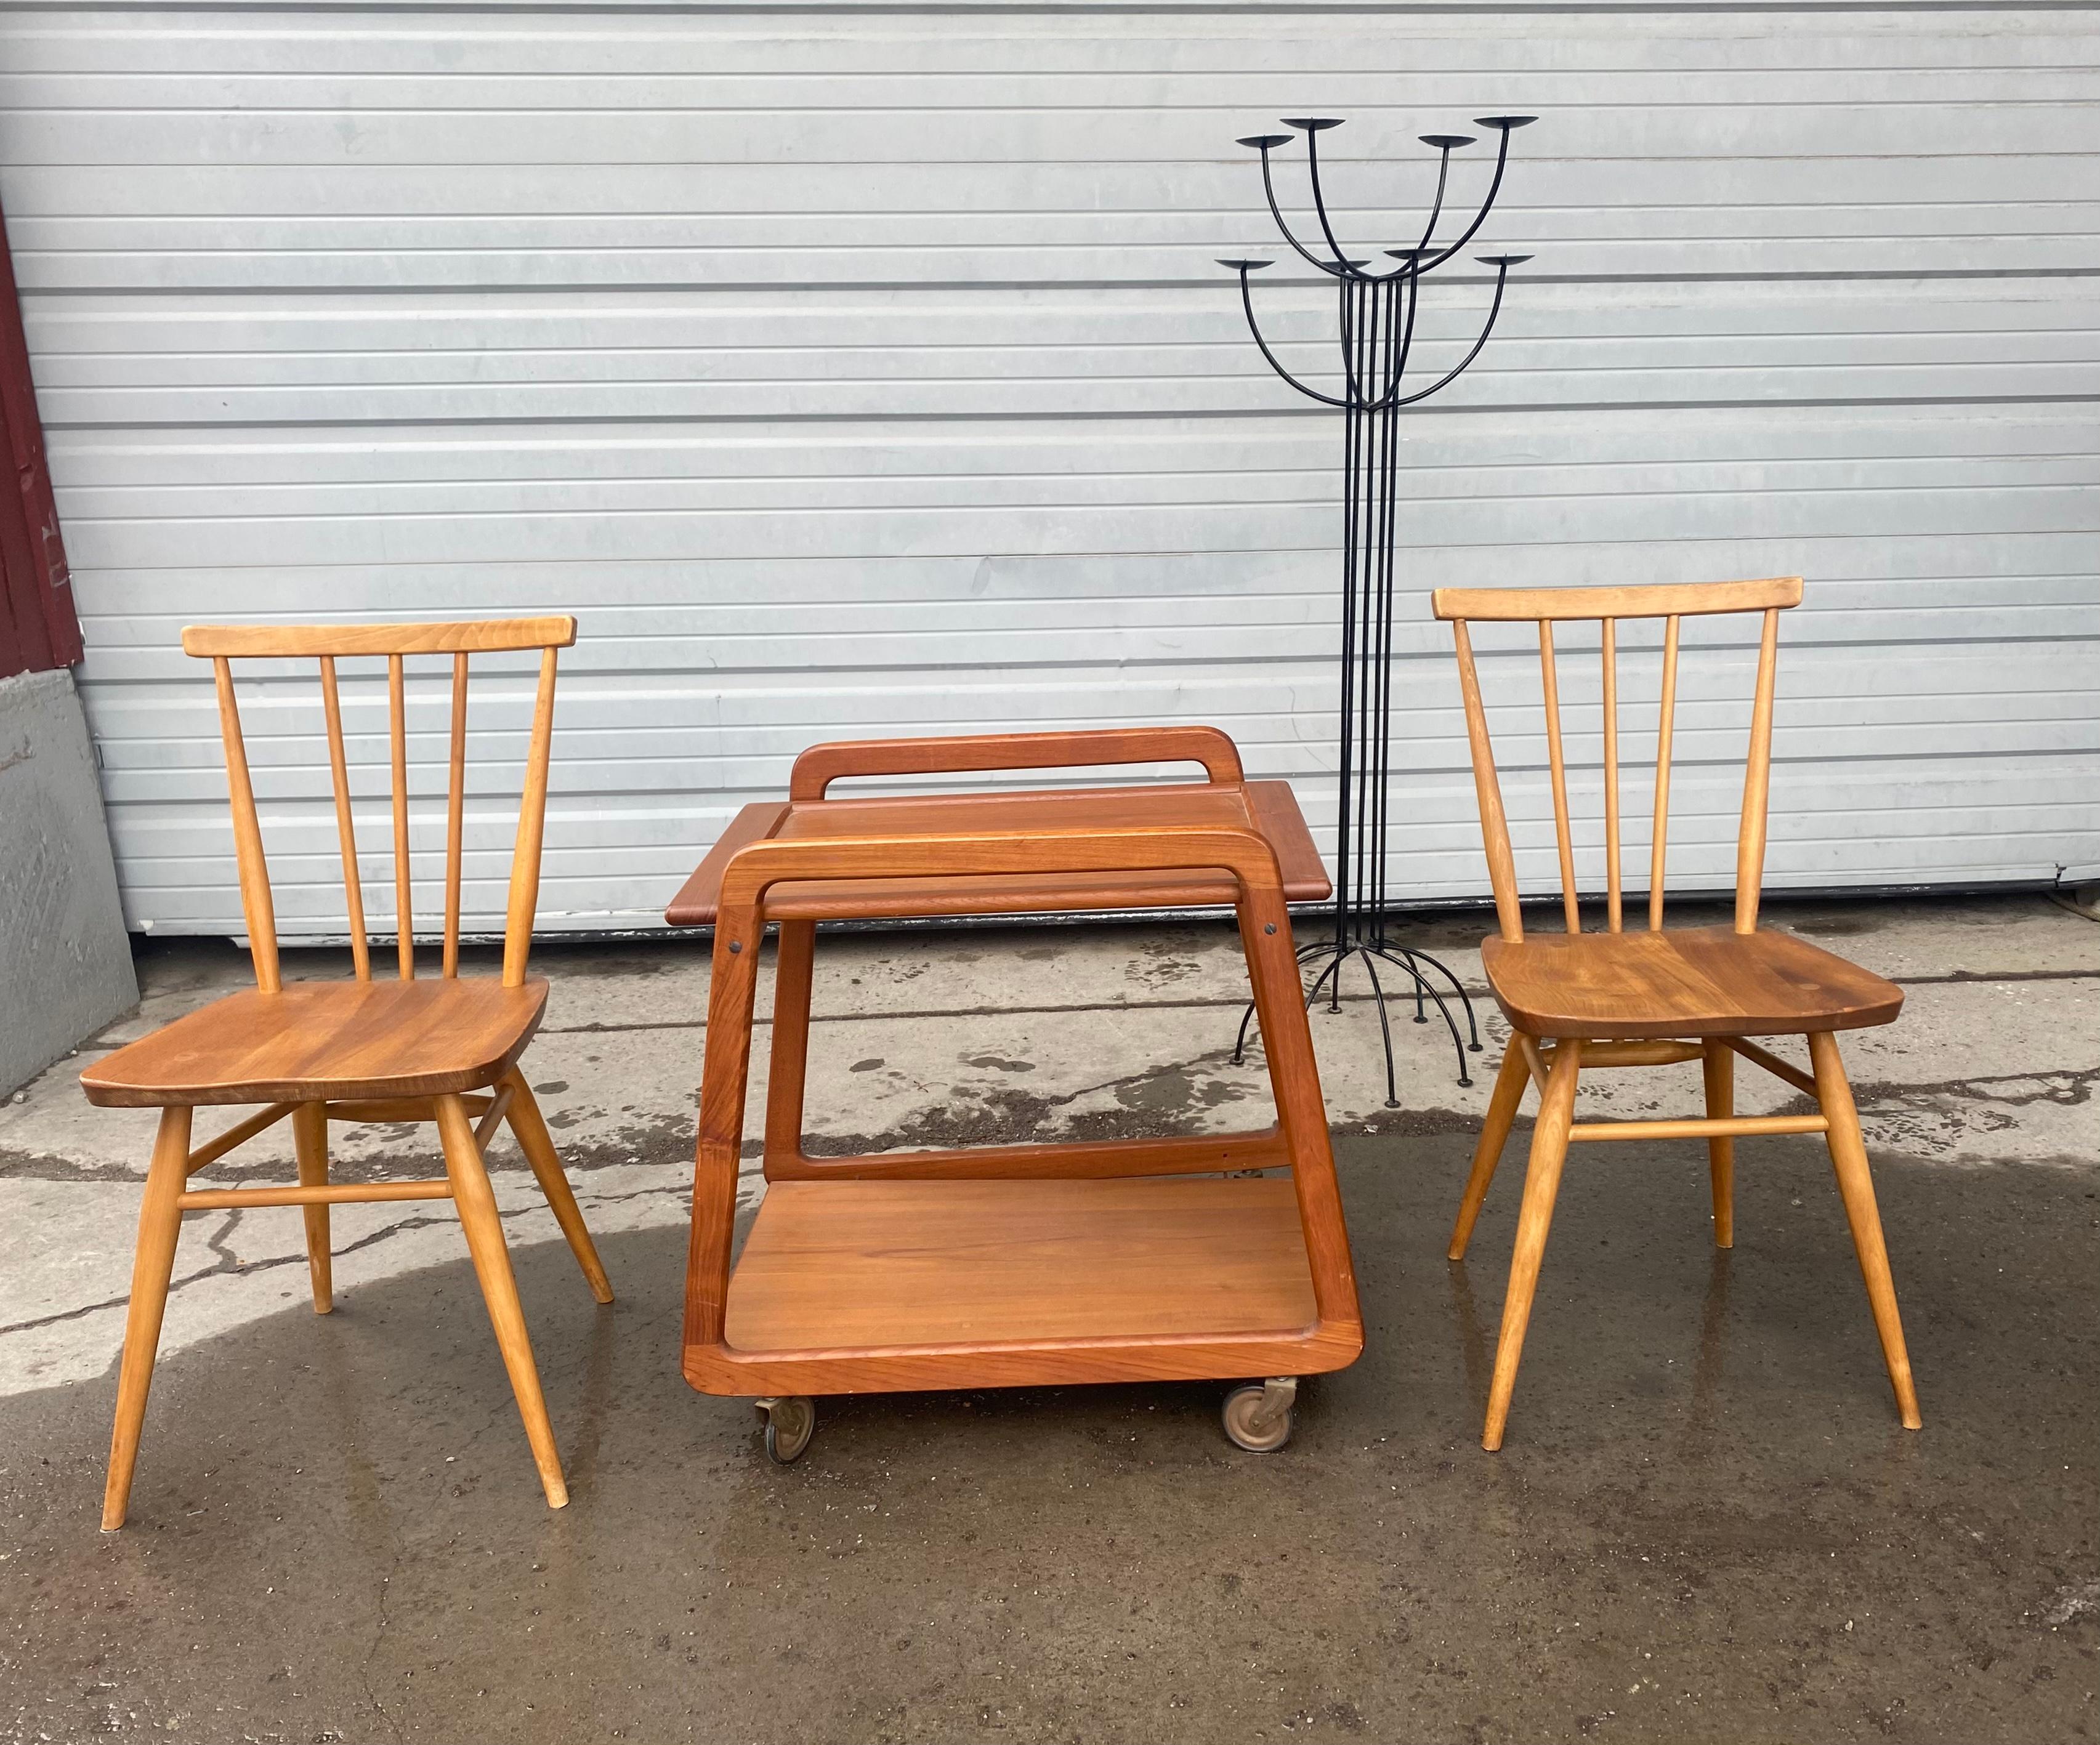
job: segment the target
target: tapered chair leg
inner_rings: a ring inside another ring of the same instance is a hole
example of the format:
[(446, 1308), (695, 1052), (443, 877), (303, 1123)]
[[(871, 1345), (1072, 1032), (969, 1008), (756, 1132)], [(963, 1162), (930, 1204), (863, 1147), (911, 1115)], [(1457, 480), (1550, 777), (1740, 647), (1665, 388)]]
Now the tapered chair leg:
[(1482, 1445), (1489, 1452), (1502, 1445), (1519, 1363), (1567, 1150), (1582, 1043), (1577, 1039), (1557, 1042), (1533, 1135), (1499, 1336)]
[(807, 1073), (816, 923), (789, 919), (778, 923), (775, 985), (770, 1057), (768, 1074), (764, 1152), (767, 1159), (801, 1157)]
[(161, 1113), (143, 1199), (101, 1522), (103, 1531), (114, 1531), (124, 1526), (181, 1223), (180, 1198), (188, 1174), (192, 1111), (185, 1107), (169, 1107)]
[[(1716, 1247), (1726, 1250), (1733, 1247), (1734, 1139), (1723, 1135), (1708, 1139), (1714, 1240)], [(1733, 1115), (1733, 1052), (1723, 1042), (1709, 1038), (1702, 1042), (1705, 1115), (1710, 1118), (1725, 1118)]]
[[(292, 1117), (299, 1183), (303, 1186), (323, 1186), (328, 1183), (328, 1124), (324, 1104), (307, 1102), (294, 1108)], [(330, 1209), (324, 1204), (302, 1207), (315, 1312), (325, 1315), (333, 1310)]]
[(542, 1113), (521, 1071), (514, 1068), (500, 1082), (514, 1093), (505, 1116), (598, 1302), (611, 1303), (615, 1294), (562, 1168)]
[(1826, 1139), (1902, 1423), (1908, 1430), (1920, 1429), (1921, 1422), (1882, 1226), (1855, 1106), (1833, 1033), (1824, 1032), (1808, 1036), (1820, 1105), (1829, 1124)]
[(1517, 1038), (1513, 1034), (1498, 1071), (1447, 1251), (1449, 1260), (1462, 1261), (1521, 1101), (1529, 1073)]
[(470, 1252), (549, 1507), (566, 1506), (567, 1493), (493, 1194), (464, 1107), (455, 1094), (437, 1096), (435, 1107), (450, 1183)]

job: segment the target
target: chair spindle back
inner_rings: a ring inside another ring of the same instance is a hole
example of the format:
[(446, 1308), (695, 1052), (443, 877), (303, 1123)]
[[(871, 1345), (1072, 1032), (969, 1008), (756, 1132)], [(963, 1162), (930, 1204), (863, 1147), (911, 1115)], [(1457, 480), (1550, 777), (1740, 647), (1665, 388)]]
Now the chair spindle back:
[(238, 658), (317, 658), (351, 950), (357, 980), (370, 980), (372, 970), (337, 665), (338, 658), (383, 656), (386, 661), (397, 972), (404, 980), (416, 975), (408, 783), (405, 660), (412, 654), (450, 654), (452, 671), (442, 976), (457, 976), (463, 876), (467, 700), (470, 654), (540, 650), (541, 658), (509, 884), (502, 981), (510, 987), (523, 984), (536, 911), (544, 831), (558, 650), (575, 641), (576, 619), (562, 615), (529, 619), (428, 624), (190, 626), (181, 635), (185, 653), (213, 661), (228, 780), (242, 901), (258, 985), (267, 993), (281, 989), (274, 903), (232, 668)]
[(1705, 584), (1531, 589), (1437, 589), (1432, 597), (1435, 615), (1454, 626), (1469, 744), (1501, 933), (1512, 943), (1524, 937), (1515, 867), (1468, 628), (1471, 622), (1536, 622), (1539, 642), (1542, 694), (1562, 898), (1568, 932), (1581, 932), (1553, 626), (1564, 620), (1600, 622), (1607, 928), (1615, 933), (1623, 928), (1617, 626), (1621, 619), (1659, 618), (1665, 619), (1648, 890), (1648, 929), (1661, 929), (1681, 619), (1688, 616), (1759, 611), (1762, 625), (1738, 838), (1735, 931), (1747, 934), (1756, 930), (1765, 850), (1779, 611), (1799, 604), (1802, 584), (1798, 577)]

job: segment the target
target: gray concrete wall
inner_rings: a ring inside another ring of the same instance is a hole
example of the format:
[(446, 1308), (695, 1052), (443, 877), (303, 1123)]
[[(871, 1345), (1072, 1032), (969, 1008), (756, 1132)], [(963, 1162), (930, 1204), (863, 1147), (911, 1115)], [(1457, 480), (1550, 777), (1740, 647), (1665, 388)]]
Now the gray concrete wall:
[(70, 673), (60, 670), (0, 678), (0, 1095), (12, 1091), (138, 1002), (139, 992), (121, 906), (99, 787), (86, 720)]

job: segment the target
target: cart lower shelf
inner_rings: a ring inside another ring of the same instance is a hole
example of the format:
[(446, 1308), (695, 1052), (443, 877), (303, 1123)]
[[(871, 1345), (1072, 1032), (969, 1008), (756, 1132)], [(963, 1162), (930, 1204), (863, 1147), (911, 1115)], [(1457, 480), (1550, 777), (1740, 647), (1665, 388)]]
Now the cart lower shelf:
[(1361, 1351), (1361, 1327), (1319, 1320), (1293, 1183), (1283, 1178), (1156, 1177), (1127, 1179), (779, 1182), (770, 1186), (728, 1286), (722, 1342), (687, 1346), (686, 1374), (703, 1391), (730, 1395), (814, 1394), (1317, 1373), (1346, 1366)]

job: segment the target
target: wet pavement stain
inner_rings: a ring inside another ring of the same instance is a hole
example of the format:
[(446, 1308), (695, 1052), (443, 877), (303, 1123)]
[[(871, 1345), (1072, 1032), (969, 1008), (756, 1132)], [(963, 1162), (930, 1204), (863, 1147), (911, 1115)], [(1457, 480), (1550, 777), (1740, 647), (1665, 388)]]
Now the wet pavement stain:
[(1886, 920), (1868, 913), (1850, 913), (1840, 915), (1789, 916), (1789, 931), (1812, 937), (1838, 937), (1870, 936), (1885, 931), (1890, 924)]
[(1220, 932), (1199, 933), (1192, 930), (1154, 930), (1134, 940), (1135, 954), (1125, 973), (1132, 982), (1148, 990), (1156, 990), (1200, 976), (1202, 972), (1202, 954), (1206, 944), (1215, 944), (1223, 936)]
[(1498, 1183), (1465, 1267), (1440, 1257), (1468, 1147), (1458, 1135), (1339, 1141), (1369, 1339), (1357, 1367), (1306, 1385), (1296, 1439), (1275, 1456), (1243, 1456), (1222, 1440), (1215, 1383), (826, 1399), (812, 1451), (791, 1470), (765, 1464), (748, 1405), (694, 1395), (676, 1374), (683, 1229), (609, 1235), (602, 1245), (621, 1300), (598, 1309), (558, 1243), (520, 1249), (517, 1270), (576, 1500), (545, 1511), (465, 1259), (346, 1292), (335, 1315), (290, 1311), (174, 1355), (157, 1377), (129, 1529), (95, 1531), (112, 1378), (0, 1401), (0, 1738), (267, 1739), (649, 1738), (1191, 1741), (1338, 1733), (1413, 1740), (2073, 1740), (2093, 1737), (2100, 1603), (2100, 1171), (1877, 1163), (1878, 1185), (1927, 1425), (1898, 1428), (1825, 1159), (1812, 1141), (1767, 1140), (1740, 1159), (1738, 1249), (1712, 1251), (1696, 1148), (1593, 1145), (1566, 1179), (1504, 1452), (1476, 1446), (1519, 1183)]
[[(1238, 1083), (1213, 1076), (1225, 1058), (1220, 1055), (1148, 1067), (1126, 1076), (1056, 1094), (1035, 1094), (1005, 1083), (953, 1086), (945, 1100), (914, 1111), (882, 1132), (809, 1131), (804, 1149), (811, 1156), (846, 1156), (903, 1148), (991, 1146), (1048, 1141), (1182, 1136), (1202, 1130), (1198, 1112), (1249, 1099), (1250, 1092)], [(1027, 1065), (983, 1057), (965, 1064), (1008, 1071), (1031, 1070)], [(1105, 1094), (1114, 1099), (1114, 1108), (1079, 1109), (1073, 1105)]]
[[(1166, 1118), (1189, 1115), (1199, 1108), (1211, 1108), (1249, 1099), (1250, 1093), (1244, 1086), (1202, 1070), (1205, 1062), (1163, 1067), (1117, 1083), (1114, 1090), (1118, 1103), (1125, 1108)], [(1222, 1063), (1222, 1058), (1209, 1064), (1214, 1068)]]

